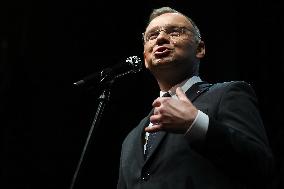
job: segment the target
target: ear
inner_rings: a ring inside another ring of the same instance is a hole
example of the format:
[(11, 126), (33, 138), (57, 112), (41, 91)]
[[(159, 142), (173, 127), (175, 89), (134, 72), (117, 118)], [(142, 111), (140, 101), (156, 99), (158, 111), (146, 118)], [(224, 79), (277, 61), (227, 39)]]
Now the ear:
[(148, 63), (146, 59), (145, 51), (143, 52), (144, 60), (144, 64), (147, 69), (148, 69), (149, 65), (148, 67)]
[(205, 43), (202, 41), (200, 41), (197, 47), (196, 54), (196, 58), (200, 59), (204, 57), (205, 55)]

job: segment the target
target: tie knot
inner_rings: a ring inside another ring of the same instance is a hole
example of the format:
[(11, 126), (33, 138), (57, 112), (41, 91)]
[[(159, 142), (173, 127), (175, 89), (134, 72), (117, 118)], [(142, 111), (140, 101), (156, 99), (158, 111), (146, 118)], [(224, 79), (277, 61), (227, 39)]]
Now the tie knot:
[(170, 93), (168, 92), (166, 92), (166, 93), (161, 96), (163, 97), (171, 97)]

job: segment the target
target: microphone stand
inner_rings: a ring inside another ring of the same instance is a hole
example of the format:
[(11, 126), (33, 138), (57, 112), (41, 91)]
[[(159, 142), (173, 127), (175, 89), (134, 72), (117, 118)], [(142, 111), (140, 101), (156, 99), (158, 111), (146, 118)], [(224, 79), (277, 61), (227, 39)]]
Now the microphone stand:
[(91, 126), (84, 146), (81, 155), (71, 182), (70, 189), (73, 189), (82, 163), (87, 149), (92, 135), (94, 131), (97, 127), (99, 121), (102, 116), (102, 113), (106, 104), (109, 100), (110, 96), (110, 91), (111, 87), (115, 80), (124, 76), (131, 73), (136, 73), (141, 71), (142, 70), (142, 66), (140, 58), (136, 56), (131, 56), (126, 59), (126, 61), (127, 65), (132, 67), (132, 69), (126, 70), (118, 71), (118, 68), (123, 68), (123, 66), (119, 66), (111, 68), (107, 68), (96, 74), (88, 77), (86, 79), (73, 83), (77, 86), (85, 85), (88, 83), (87, 81), (91, 82), (93, 78), (99, 78), (99, 83), (102, 88), (102, 92), (98, 99), (99, 101), (98, 108), (97, 110)]
[(101, 94), (98, 98), (99, 104), (94, 118), (87, 136), (80, 158), (73, 176), (72, 181), (70, 187), (70, 189), (73, 189), (78, 175), (80, 169), (86, 152), (92, 135), (97, 127), (103, 112), (104, 108), (106, 104), (109, 100), (110, 96), (111, 87), (114, 81), (115, 80), (109, 80), (111, 81), (107, 81), (104, 85), (104, 87)]

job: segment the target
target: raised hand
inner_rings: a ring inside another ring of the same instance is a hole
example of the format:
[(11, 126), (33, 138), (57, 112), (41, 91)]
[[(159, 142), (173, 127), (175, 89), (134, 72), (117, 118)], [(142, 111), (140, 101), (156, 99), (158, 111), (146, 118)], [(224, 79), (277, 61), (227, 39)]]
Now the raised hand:
[(160, 97), (155, 100), (152, 105), (154, 108), (154, 114), (150, 118), (151, 123), (153, 123), (153, 126), (144, 128), (146, 132), (151, 132), (164, 131), (183, 134), (187, 131), (196, 117), (198, 112), (198, 110), (191, 102), (179, 86), (176, 90), (177, 99), (169, 97)]

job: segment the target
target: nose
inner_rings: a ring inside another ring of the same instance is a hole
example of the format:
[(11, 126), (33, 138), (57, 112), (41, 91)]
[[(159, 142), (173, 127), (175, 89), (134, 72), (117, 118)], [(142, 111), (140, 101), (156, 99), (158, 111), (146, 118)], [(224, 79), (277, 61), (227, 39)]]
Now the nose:
[(159, 35), (157, 37), (156, 41), (158, 44), (167, 42), (167, 44), (170, 40), (170, 36), (163, 30), (162, 29), (159, 33)]
[(161, 36), (165, 36), (169, 37), (169, 36), (165, 30), (160, 30), (159, 33), (158, 37)]

